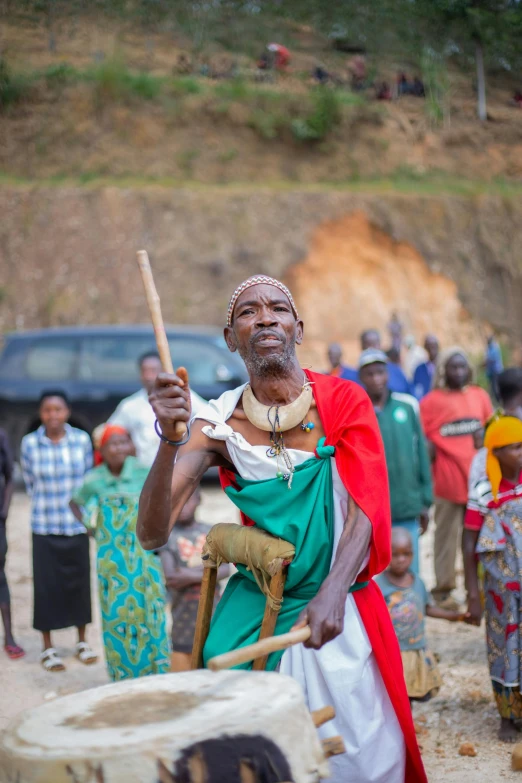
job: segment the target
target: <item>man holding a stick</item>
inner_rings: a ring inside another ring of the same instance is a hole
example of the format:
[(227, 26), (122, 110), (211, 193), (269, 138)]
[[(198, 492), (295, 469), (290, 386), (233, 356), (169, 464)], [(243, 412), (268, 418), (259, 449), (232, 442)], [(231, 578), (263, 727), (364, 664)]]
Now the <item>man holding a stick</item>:
[[(301, 369), (294, 350), (303, 339), (303, 326), (288, 288), (276, 280), (259, 275), (240, 284), (230, 300), (225, 337), (230, 351), (238, 351), (247, 365), (251, 383), (226, 393), (199, 412), (188, 433), (179, 439), (175, 426), (192, 418), (188, 383), (177, 375), (159, 374), (150, 396), (162, 442), (141, 496), (137, 533), (145, 549), (162, 547), (182, 508), (209, 466), (218, 466), (226, 493), (241, 510), (244, 524), (254, 524), (295, 545), (295, 557), (290, 565), (275, 634), (309, 625), (309, 641), (269, 656), (267, 668), (291, 675), (301, 683), (311, 711), (332, 703), (337, 717), (319, 732), (341, 735), (347, 752), (331, 760), (332, 780), (338, 783), (425, 783), (426, 779), (417, 744), (402, 672), (399, 649), (384, 600), (372, 577), (386, 568), (390, 558), (390, 512), (384, 451), (371, 401), (358, 385)], [(264, 594), (240, 572), (231, 578), (213, 620), (204, 653), (204, 660), (257, 641), (264, 608)]]

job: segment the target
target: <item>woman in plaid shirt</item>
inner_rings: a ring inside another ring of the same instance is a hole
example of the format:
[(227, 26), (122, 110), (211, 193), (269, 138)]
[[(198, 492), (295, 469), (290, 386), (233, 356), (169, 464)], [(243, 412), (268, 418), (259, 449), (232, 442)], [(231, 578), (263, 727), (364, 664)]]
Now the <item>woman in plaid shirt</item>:
[(89, 542), (85, 527), (76, 520), (69, 508), (69, 501), (74, 491), (82, 484), (85, 473), (92, 467), (93, 459), (91, 442), (88, 433), (69, 426), (70, 405), (62, 391), (51, 391), (41, 394), (39, 413), (42, 424), (38, 429), (22, 438), (21, 463), (25, 484), (32, 501), (31, 519), (33, 550), (34, 617), (33, 627), (43, 634), (43, 650), (40, 660), (47, 671), (62, 671), (65, 667), (52, 645), (51, 631), (76, 626), (78, 630), (77, 656), (82, 663), (90, 664), (98, 660), (85, 638), (86, 625), (91, 622)]

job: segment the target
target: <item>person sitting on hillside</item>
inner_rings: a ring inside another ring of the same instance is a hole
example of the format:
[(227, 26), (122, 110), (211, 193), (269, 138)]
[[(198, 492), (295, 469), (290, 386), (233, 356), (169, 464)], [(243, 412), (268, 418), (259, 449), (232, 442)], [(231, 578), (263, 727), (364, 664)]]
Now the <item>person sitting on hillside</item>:
[(270, 70), (272, 67), (272, 59), (273, 59), (268, 51), (263, 51), (260, 56), (257, 62), (257, 68), (261, 70)]
[(410, 86), (406, 73), (402, 72), (397, 75), (397, 93), (399, 97), (402, 95), (406, 95), (410, 94)]
[(313, 79), (320, 84), (326, 84), (330, 79), (330, 75), (326, 69), (323, 66), (319, 65), (314, 68), (313, 73)]
[(286, 71), (290, 62), (291, 57), (290, 52), (287, 48), (280, 44), (274, 43), (270, 43), (260, 57), (257, 64), (259, 69), (266, 70), (274, 69), (278, 71)]
[(411, 83), (404, 72), (398, 74), (397, 81), (397, 90), (398, 96), (405, 95), (410, 95), (416, 97), (425, 97), (425, 89), (423, 81), (417, 75)]
[(413, 82), (411, 94), (417, 97), (425, 97), (425, 88), (423, 82), (419, 77), (415, 77)]
[(179, 54), (175, 65), (173, 70), (177, 74), (186, 75), (192, 73), (193, 68), (192, 63), (190, 59), (186, 53)]
[(377, 85), (376, 92), (376, 100), (392, 100), (392, 92), (389, 84), (386, 80)]
[(349, 69), (351, 73), (351, 88), (355, 91), (360, 91), (364, 89), (366, 85), (367, 74), (366, 61), (364, 55), (355, 55), (349, 63)]

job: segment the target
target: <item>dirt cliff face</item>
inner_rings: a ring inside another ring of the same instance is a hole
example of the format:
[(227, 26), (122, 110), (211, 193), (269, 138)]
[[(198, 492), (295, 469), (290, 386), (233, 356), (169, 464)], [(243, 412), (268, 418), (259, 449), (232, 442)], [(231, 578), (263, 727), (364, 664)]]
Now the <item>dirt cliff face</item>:
[(522, 246), (522, 199), (493, 197), (421, 196), (316, 190), (280, 190), (235, 188), (175, 189), (164, 188), (6, 187), (0, 191), (0, 326), (5, 330), (64, 324), (146, 322), (148, 315), (135, 260), (135, 251), (143, 247), (149, 250), (166, 322), (223, 324), (229, 295), (238, 283), (253, 273), (278, 275), (294, 286), (298, 304), (308, 324), (303, 360), (321, 368), (327, 341), (342, 340), (353, 360), (357, 351), (356, 335), (367, 326), (383, 328), (394, 308), (419, 340), (427, 330), (439, 334), (444, 344), (460, 341), (475, 351), (480, 346), (487, 323), (517, 342), (521, 327), (522, 264), (517, 249)]
[(384, 336), (383, 343), (388, 342), (387, 325), (393, 310), (400, 316), (406, 334), (411, 333), (420, 339), (427, 333), (435, 332), (444, 345), (463, 343), (474, 353), (482, 350), (484, 339), (483, 316), (473, 319), (460, 300), (456, 283), (443, 275), (432, 271), (417, 250), (409, 243), (396, 241), (370, 221), (361, 210), (340, 219), (322, 223), (313, 234), (307, 258), (290, 269), (287, 278), (301, 308), (300, 314), (305, 323), (307, 358), (317, 363), (324, 359), (324, 334), (343, 345), (345, 358), (355, 362), (360, 349), (358, 336), (363, 329), (378, 328)]

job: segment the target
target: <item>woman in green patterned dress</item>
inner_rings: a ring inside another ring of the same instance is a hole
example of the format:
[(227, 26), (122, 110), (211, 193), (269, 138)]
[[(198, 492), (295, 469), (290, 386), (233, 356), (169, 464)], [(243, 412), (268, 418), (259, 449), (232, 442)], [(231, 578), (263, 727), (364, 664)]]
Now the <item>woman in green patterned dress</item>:
[[(108, 671), (112, 681), (167, 672), (170, 666), (168, 637), (166, 628), (164, 587), (160, 561), (154, 553), (143, 550), (136, 536), (136, 525), (139, 496), (149, 470), (137, 463), (131, 438), (127, 431), (120, 427), (107, 425), (101, 439), (100, 447), (103, 463), (86, 474), (84, 483), (74, 495), (70, 504), (74, 515), (92, 531), (97, 543), (97, 567), (103, 638)], [(89, 518), (96, 520), (90, 525)]]

